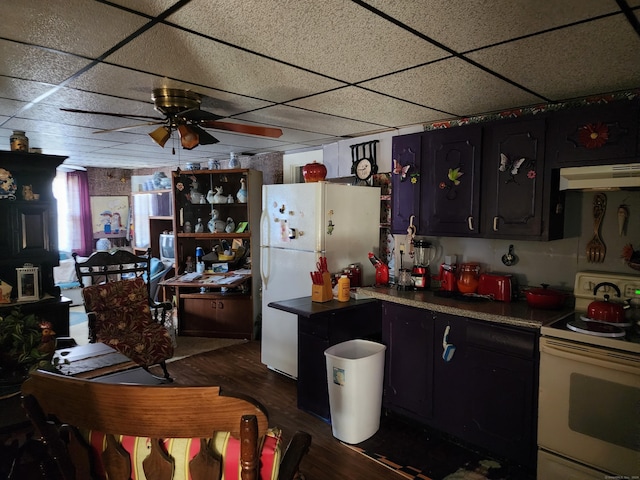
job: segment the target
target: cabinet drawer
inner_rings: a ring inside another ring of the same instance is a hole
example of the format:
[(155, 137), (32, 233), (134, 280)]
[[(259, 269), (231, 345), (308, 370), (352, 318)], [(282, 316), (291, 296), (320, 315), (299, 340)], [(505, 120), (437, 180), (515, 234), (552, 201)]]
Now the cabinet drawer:
[(532, 359), (537, 351), (537, 338), (536, 333), (532, 332), (504, 327), (484, 322), (469, 321), (467, 328), (467, 340), (468, 344), (473, 345), (502, 353), (514, 355), (526, 358)]

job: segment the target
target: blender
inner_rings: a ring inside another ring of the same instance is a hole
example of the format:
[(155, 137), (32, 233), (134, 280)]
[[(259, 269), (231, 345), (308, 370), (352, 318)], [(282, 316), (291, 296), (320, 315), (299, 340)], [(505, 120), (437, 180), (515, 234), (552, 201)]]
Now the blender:
[(415, 256), (414, 266), (412, 272), (412, 276), (414, 288), (418, 290), (429, 288), (431, 273), (430, 275), (429, 264), (435, 255), (435, 251), (427, 240), (414, 239), (413, 241)]

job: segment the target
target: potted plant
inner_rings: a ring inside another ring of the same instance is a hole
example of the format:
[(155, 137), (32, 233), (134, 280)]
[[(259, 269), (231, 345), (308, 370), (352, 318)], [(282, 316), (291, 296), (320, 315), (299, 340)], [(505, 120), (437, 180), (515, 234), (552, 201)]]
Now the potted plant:
[(44, 369), (54, 371), (58, 361), (52, 361), (55, 350), (55, 334), (50, 323), (39, 320), (35, 314), (24, 314), (19, 307), (15, 307), (8, 316), (0, 317), (0, 382), (5, 384), (20, 383), (25, 379), (29, 372), (35, 369)]

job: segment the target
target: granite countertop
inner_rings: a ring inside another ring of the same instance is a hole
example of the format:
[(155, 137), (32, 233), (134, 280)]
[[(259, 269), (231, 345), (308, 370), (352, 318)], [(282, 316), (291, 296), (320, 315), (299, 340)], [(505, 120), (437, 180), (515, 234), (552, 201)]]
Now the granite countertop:
[(525, 299), (507, 303), (489, 300), (472, 302), (436, 296), (433, 291), (427, 290), (422, 291), (400, 290), (394, 287), (359, 287), (357, 291), (359, 298), (365, 296), (418, 308), (481, 320), (521, 327), (538, 329), (574, 313), (573, 305), (568, 305), (564, 308), (556, 310), (547, 310), (530, 308)]

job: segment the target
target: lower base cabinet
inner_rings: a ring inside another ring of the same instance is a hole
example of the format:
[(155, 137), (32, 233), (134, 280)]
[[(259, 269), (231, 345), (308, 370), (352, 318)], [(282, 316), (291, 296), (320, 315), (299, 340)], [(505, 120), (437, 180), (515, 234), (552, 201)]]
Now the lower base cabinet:
[(383, 342), (387, 347), (385, 366), (385, 379), (383, 395), (383, 406), (412, 417), (430, 420), (433, 415), (433, 355), (434, 321), (432, 312), (396, 304), (384, 302), (382, 307), (383, 311)]
[[(538, 336), (537, 331), (508, 326), (384, 302), (382, 323), (384, 343), (388, 345), (383, 405), (387, 408), (410, 417), (485, 450), (499, 458), (530, 467), (535, 467), (538, 370)], [(443, 355), (447, 344), (456, 348), (453, 355)]]
[(178, 328), (179, 335), (192, 336), (232, 338), (252, 338), (253, 329), (252, 318), (252, 297), (244, 294), (198, 293), (179, 294), (179, 308), (181, 313)]
[(366, 339), (380, 342), (380, 304), (376, 301), (370, 301), (351, 307), (347, 304), (340, 305), (336, 310), (329, 310), (324, 313), (306, 314), (298, 311), (298, 367), (297, 390), (297, 407), (328, 422), (330, 422), (330, 407), (329, 402), (325, 350), (336, 344), (355, 339)]

